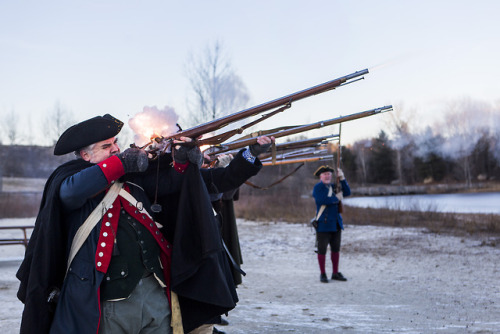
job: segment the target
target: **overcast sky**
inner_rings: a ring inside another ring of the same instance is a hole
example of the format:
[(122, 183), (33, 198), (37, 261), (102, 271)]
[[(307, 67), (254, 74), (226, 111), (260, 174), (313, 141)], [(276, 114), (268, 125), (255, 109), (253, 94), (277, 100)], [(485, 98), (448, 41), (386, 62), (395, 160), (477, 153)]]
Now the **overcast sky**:
[[(190, 52), (197, 52), (217, 40), (222, 41), (236, 71), (246, 85), (251, 96), (251, 107), (365, 68), (370, 70), (363, 81), (295, 103), (292, 109), (262, 124), (262, 129), (281, 125), (309, 123), (391, 104), (416, 113), (423, 124), (434, 122), (450, 102), (467, 97), (494, 104), (500, 100), (497, 80), (500, 76), (499, 1), (397, 1), (294, 1), (149, 1), (109, 0), (61, 1), (19, 1), (0, 1), (0, 119), (13, 110), (27, 123), (29, 118), (35, 133), (44, 116), (53, 111), (56, 104), (72, 112), (77, 122), (106, 112), (126, 121), (147, 106), (172, 106), (181, 116), (186, 114), (186, 99), (189, 87), (183, 69)], [(386, 114), (345, 124), (342, 128), (343, 142), (375, 136), (385, 125)]]

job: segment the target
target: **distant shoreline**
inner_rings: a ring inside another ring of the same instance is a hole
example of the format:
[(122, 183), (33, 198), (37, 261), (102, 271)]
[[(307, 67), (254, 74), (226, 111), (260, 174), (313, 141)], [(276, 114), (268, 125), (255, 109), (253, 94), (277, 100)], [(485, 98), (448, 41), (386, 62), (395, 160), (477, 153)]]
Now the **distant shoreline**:
[(479, 192), (489, 192), (500, 191), (500, 183), (491, 181), (487, 182), (479, 182), (468, 185), (461, 183), (447, 183), (431, 184), (409, 185), (376, 185), (360, 186), (353, 184), (350, 185), (352, 193), (352, 196), (376, 196), (399, 195), (428, 194), (462, 193)]

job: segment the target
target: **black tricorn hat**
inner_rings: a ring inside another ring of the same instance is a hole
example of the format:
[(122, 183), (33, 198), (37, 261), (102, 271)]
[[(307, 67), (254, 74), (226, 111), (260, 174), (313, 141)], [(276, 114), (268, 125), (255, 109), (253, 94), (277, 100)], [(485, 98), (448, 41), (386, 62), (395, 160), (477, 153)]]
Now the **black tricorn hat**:
[(328, 165), (322, 165), (324, 166), (320, 166), (314, 173), (315, 176), (318, 177), (319, 177), (320, 174), (324, 172), (328, 172), (328, 171), (333, 173), (334, 172), (333, 168), (332, 168)]
[(78, 150), (94, 143), (114, 137), (120, 132), (124, 123), (110, 115), (108, 114), (102, 116), (98, 116), (87, 120), (72, 126), (65, 131), (60, 137), (57, 142), (54, 149), (54, 155), (63, 155)]

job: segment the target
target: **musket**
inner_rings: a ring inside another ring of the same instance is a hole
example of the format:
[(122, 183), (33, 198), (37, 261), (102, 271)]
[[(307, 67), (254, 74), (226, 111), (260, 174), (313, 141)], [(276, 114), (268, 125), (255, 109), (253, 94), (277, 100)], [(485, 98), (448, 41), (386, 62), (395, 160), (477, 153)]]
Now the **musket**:
[[(273, 156), (274, 159), (286, 159), (299, 157), (323, 155), (326, 154), (331, 154), (330, 144), (333, 144), (333, 141), (338, 139), (338, 135), (328, 135), (328, 136), (313, 138), (318, 139), (328, 138), (330, 139), (314, 143), (308, 146), (299, 145), (295, 146), (295, 143), (299, 144), (306, 141), (299, 141), (295, 142), (285, 143), (285, 150), (277, 150), (279, 154)], [(265, 161), (269, 159), (272, 155), (270, 153), (267, 153), (259, 155), (259, 161)], [(276, 147), (280, 147), (277, 144)]]
[(300, 150), (282, 154), (281, 157), (277, 157), (277, 159), (286, 159), (302, 157), (311, 157), (317, 155), (324, 155), (328, 153), (328, 149), (317, 149), (315, 150)]
[(274, 161), (272, 157), (267, 157), (263, 159), (258, 158), (262, 163), (267, 162), (274, 162), (293, 159), (304, 158), (311, 158), (319, 156), (326, 156), (328, 152), (325, 150), (316, 150), (318, 151), (308, 152), (297, 152), (290, 155), (281, 154), (283, 155), (281, 155), (276, 157)]
[[(340, 183), (340, 179), (339, 174), (338, 172), (340, 168), (341, 158), (341, 131), (342, 123), (339, 123), (339, 139), (338, 143), (337, 162), (337, 167), (336, 176), (337, 174), (336, 181), (336, 193), (340, 192), (342, 191), (342, 187)], [(343, 213), (343, 205), (342, 201), (339, 201), (338, 206), (338, 211), (339, 213)]]
[(311, 157), (320, 156), (326, 155), (330, 153), (327, 148), (321, 148), (321, 146), (316, 147), (294, 150), (293, 151), (285, 152), (275, 156), (268, 154), (264, 156), (264, 154), (259, 156), (259, 160), (262, 162), (273, 161), (271, 160), (277, 161), (281, 160)]
[[(318, 129), (327, 126), (375, 115), (392, 110), (392, 105), (385, 106), (345, 116), (341, 116), (336, 118), (298, 126), (291, 128), (274, 132), (272, 131), (267, 131), (266, 135), (278, 138), (304, 132), (315, 129)], [(243, 139), (219, 145), (214, 146), (214, 151), (207, 154), (212, 155), (230, 151), (245, 147), (257, 143), (257, 136)], [(255, 134), (259, 135), (259, 133)]]
[(283, 150), (294, 149), (317, 146), (319, 144), (324, 144), (330, 140), (336, 138), (338, 138), (338, 135), (334, 134), (335, 135), (329, 135), (323, 136), (307, 139), (297, 141), (287, 142), (279, 144), (276, 145), (277, 150)]
[[(290, 173), (286, 175), (277, 181), (274, 182), (269, 185), (264, 187), (256, 185), (247, 180), (245, 184), (257, 189), (264, 190), (268, 189), (280, 183), (298, 171), (305, 163), (331, 159), (331, 154), (323, 155), (329, 151), (325, 149), (311, 151), (311, 149), (306, 150), (305, 149), (286, 153), (291, 155), (287, 157), (284, 153), (277, 161), (274, 157), (266, 159), (261, 159), (262, 166), (269, 166), (291, 164), (295, 164), (299, 163), (301, 164), (297, 167)], [(320, 156), (313, 156), (318, 154), (323, 154)]]
[(319, 157), (300, 158), (292, 159), (279, 160), (273, 163), (272, 161), (266, 161), (262, 162), (262, 165), (265, 166), (281, 165), (299, 163), (314, 162), (323, 160), (327, 160), (331, 159), (331, 156), (321, 156)]
[(310, 157), (290, 159), (285, 159), (277, 161), (262, 161), (262, 165), (265, 166), (279, 165), (292, 164), (300, 163), (301, 164), (297, 167), (290, 173), (286, 175), (280, 179), (274, 182), (267, 186), (260, 186), (256, 185), (249, 181), (245, 181), (245, 184), (257, 189), (266, 190), (280, 183), (298, 171), (305, 163), (310, 162), (323, 160), (327, 160), (331, 159), (331, 154), (326, 156), (314, 157)]
[[(182, 137), (188, 137), (193, 139), (196, 145), (201, 145), (205, 143), (209, 143), (210, 138), (198, 141), (196, 139), (205, 134), (214, 132), (230, 124), (282, 106), (287, 107), (296, 101), (315, 95), (329, 91), (341, 86), (355, 82), (363, 79), (362, 75), (369, 73), (368, 69), (364, 69), (306, 89), (282, 97), (238, 112), (216, 119), (194, 127), (184, 130), (175, 133), (167, 136), (162, 136), (157, 139), (152, 140), (151, 143), (158, 142), (163, 142), (181, 138)], [(226, 139), (215, 139), (216, 143)]]
[(287, 103), (286, 105), (273, 111), (263, 115), (259, 118), (236, 129), (230, 130), (220, 134), (204, 139), (198, 140), (197, 145), (201, 146), (208, 145), (214, 145), (219, 144), (227, 140), (233, 136), (237, 134), (241, 134), (244, 130), (253, 126), (291, 107), (291, 103)]
[[(335, 134), (331, 135), (327, 135), (308, 139), (296, 141), (287, 142), (275, 145), (277, 152), (294, 149), (307, 148), (312, 148), (330, 143), (330, 141), (338, 137), (338, 135)], [(259, 156), (261, 161), (272, 154), (270, 153), (266, 153)], [(220, 154), (232, 154), (234, 155), (239, 151), (235, 150), (227, 152)], [(203, 152), (210, 155), (211, 148), (209, 148)], [(216, 159), (217, 155), (211, 157)]]

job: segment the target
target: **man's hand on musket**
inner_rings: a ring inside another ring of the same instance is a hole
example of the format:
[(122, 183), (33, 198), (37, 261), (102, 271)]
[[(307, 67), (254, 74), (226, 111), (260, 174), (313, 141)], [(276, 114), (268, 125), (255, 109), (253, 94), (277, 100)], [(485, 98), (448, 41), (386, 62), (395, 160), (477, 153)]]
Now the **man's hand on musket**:
[(338, 177), (340, 181), (345, 180), (345, 176), (342, 170), (343, 169), (337, 168), (337, 177)]
[(209, 155), (205, 153), (203, 153), (203, 163), (201, 167), (202, 168), (209, 168), (211, 163), (211, 159)]
[(215, 166), (213, 167), (227, 167), (233, 158), (234, 158), (232, 154), (222, 154), (218, 156), (217, 155)]
[(272, 144), (273, 143), (275, 142), (275, 139), (272, 135), (271, 137), (265, 136), (261, 136), (257, 138), (257, 143), (250, 145), (249, 149), (251, 154), (256, 157), (259, 155), (264, 153), (268, 151)]
[(200, 168), (203, 162), (203, 156), (198, 146), (194, 145), (193, 146), (187, 145), (181, 145), (184, 144), (189, 143), (193, 141), (190, 137), (180, 137), (179, 139), (173, 140), (174, 150), (173, 155), (174, 161), (180, 164), (186, 164), (188, 161), (196, 165)]
[[(174, 139), (172, 140), (173, 144), (182, 144), (189, 143), (193, 142), (193, 139), (189, 137), (179, 137), (178, 139)], [(175, 148), (176, 149), (181, 145), (177, 145)]]
[(148, 157), (147, 153), (143, 150), (138, 148), (129, 148), (122, 152), (115, 155), (121, 160), (125, 173), (143, 172), (147, 169), (148, 165)]

